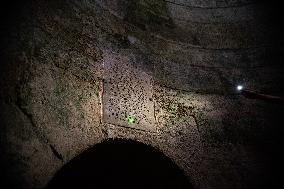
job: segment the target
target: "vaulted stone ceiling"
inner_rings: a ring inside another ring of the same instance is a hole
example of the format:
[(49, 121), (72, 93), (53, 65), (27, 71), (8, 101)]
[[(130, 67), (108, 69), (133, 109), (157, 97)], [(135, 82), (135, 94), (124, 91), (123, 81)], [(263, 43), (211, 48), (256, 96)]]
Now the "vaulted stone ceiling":
[(278, 9), (273, 8), (272, 2), (249, 0), (87, 0), (54, 1), (37, 0), (3, 6), (1, 37), (1, 78), (0, 82), (1, 122), (1, 178), (13, 188), (43, 188), (61, 167), (88, 148), (111, 138), (131, 139), (155, 147), (173, 160), (185, 173), (195, 188), (199, 189), (212, 188), (270, 188), (277, 183), (277, 153), (279, 136), (282, 131), (279, 127), (282, 123), (280, 117), (283, 105), (267, 102), (257, 99), (248, 99), (235, 90), (236, 85), (241, 84), (252, 90), (273, 95), (283, 95), (283, 67), (280, 60), (283, 50)]

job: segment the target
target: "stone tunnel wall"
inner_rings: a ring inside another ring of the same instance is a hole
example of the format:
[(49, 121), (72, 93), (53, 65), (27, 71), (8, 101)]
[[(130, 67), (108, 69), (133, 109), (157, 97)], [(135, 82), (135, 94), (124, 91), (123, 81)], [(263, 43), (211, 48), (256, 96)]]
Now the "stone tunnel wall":
[(241, 84), (258, 91), (278, 95), (282, 94), (283, 67), (276, 61), (280, 49), (275, 46), (274, 35), (266, 9), (266, 4), (248, 0), (221, 1), (153, 0), (126, 1), (118, 0), (73, 0), (66, 2), (38, 0), (22, 4), (13, 12), (1, 37), (1, 51), (3, 63), (1, 69), (1, 156), (2, 176), (7, 184), (16, 188), (43, 188), (57, 171), (70, 160), (88, 148), (108, 138), (121, 138), (132, 139), (156, 147), (173, 160), (181, 167), (197, 189), (214, 188), (258, 188), (274, 182), (271, 159), (278, 142), (279, 129), (277, 123), (282, 106), (244, 97), (235, 92), (235, 85)]

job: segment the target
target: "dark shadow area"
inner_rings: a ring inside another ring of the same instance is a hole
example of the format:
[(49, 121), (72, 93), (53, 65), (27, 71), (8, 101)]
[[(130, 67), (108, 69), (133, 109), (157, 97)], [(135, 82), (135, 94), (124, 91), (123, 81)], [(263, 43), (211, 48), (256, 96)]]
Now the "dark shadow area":
[(141, 143), (136, 142), (129, 140), (124, 140), (118, 139), (116, 140), (109, 140), (94, 146), (72, 160), (68, 163), (59, 171), (56, 174), (49, 184), (47, 189), (62, 188), (102, 188), (107, 189), (112, 188), (135, 189), (140, 188), (149, 189), (153, 188), (158, 189), (182, 189), (184, 188), (189, 189), (193, 188), (184, 174), (171, 160), (156, 149)]

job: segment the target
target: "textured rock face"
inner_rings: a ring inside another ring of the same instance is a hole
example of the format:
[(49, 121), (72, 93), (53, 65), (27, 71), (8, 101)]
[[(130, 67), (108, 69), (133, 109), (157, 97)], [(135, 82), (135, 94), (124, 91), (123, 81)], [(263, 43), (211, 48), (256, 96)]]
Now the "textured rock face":
[(186, 174), (196, 189), (217, 188), (272, 188), (277, 182), (276, 166), (278, 162), (275, 156), (283, 123), (279, 118), (283, 105), (245, 98), (234, 90), (237, 83), (264, 93), (283, 95), (283, 67), (278, 60), (283, 50), (278, 45), (274, 21), (267, 8), (269, 4), (252, 0), (230, 0), (226, 1), (214, 0), (191, 1), (185, 0), (139, 0), (135, 1), (109, 0), (72, 0), (64, 2), (38, 0), (7, 7), (7, 12), (1, 35), (1, 57), (0, 106), (1, 130), (0, 134), (1, 172), (2, 183), (12, 188), (44, 188), (56, 171), (86, 149), (109, 138), (131, 139), (157, 148), (174, 161)]

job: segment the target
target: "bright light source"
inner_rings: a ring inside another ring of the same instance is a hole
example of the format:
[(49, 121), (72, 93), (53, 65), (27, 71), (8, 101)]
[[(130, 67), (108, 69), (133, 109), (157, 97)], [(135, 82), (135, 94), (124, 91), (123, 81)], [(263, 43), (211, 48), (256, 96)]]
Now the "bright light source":
[(127, 121), (129, 125), (130, 125), (134, 124), (136, 119), (135, 118), (134, 116), (128, 115), (127, 117)]
[(237, 88), (238, 92), (239, 91), (243, 90), (243, 86), (242, 85), (238, 85)]

